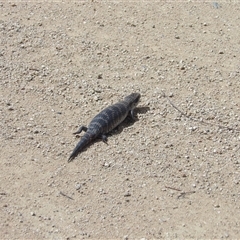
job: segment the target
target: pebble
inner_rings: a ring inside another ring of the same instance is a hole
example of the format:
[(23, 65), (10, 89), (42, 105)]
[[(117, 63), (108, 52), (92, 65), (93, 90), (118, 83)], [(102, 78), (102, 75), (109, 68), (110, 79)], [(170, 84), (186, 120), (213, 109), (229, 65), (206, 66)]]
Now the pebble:
[(33, 212), (31, 212), (31, 216), (35, 216), (37, 215)]
[(132, 194), (128, 192), (124, 194), (124, 197), (130, 197), (131, 195)]
[(112, 166), (111, 165), (110, 161), (109, 163), (105, 162), (104, 165), (104, 166), (108, 168), (108, 167)]
[(217, 2), (213, 2), (213, 7), (217, 9), (221, 7), (220, 6)]
[(100, 100), (99, 99), (99, 96), (96, 95), (92, 98), (96, 101)]
[(229, 236), (229, 235), (226, 231), (224, 234), (225, 239), (226, 238), (230, 237)]

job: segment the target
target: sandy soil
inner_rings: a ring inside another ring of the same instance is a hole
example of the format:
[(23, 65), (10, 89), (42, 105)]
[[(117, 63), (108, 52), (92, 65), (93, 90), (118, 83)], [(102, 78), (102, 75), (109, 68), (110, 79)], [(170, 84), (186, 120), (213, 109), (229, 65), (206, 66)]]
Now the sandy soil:
[[(116, 238), (120, 239), (185, 238), (240, 238), (240, 153), (239, 149), (240, 143), (240, 42), (239, 38), (240, 14), (240, 5), (229, 1), (216, 3), (172, 2), (87, 2), (81, 1), (68, 3), (28, 3), (24, 2), (0, 3), (0, 107), (1, 132), (0, 149), (0, 197), (1, 201), (0, 220), (0, 239), (63, 239)], [(67, 163), (68, 157), (80, 139), (72, 134), (82, 124), (87, 125), (100, 110), (132, 92), (140, 92), (142, 96), (137, 113), (138, 120), (133, 124), (126, 121), (108, 137), (108, 145), (96, 140), (71, 163)], [(182, 114), (171, 105), (166, 96), (170, 99), (173, 104), (187, 115)]]

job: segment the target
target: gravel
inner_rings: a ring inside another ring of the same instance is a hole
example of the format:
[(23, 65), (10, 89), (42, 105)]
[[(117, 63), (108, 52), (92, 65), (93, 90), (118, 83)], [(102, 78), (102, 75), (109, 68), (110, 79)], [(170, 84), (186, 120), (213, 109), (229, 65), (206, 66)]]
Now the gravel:
[[(0, 23), (1, 40), (0, 55), (0, 105), (1, 135), (0, 142), (1, 154), (0, 196), (2, 205), (0, 231), (0, 238), (48, 239), (97, 238), (145, 239), (158, 238), (239, 238), (239, 161), (240, 157), (239, 76), (239, 7), (233, 3), (158, 3), (94, 2), (88, 3), (83, 2), (55, 3), (0, 3), (1, 18)], [(132, 92), (140, 92), (142, 96), (136, 114), (139, 120), (134, 123), (126, 121), (108, 137), (108, 146), (99, 141), (94, 142), (71, 163), (66, 163), (69, 155), (79, 140), (73, 133), (82, 124), (86, 125), (101, 110)]]

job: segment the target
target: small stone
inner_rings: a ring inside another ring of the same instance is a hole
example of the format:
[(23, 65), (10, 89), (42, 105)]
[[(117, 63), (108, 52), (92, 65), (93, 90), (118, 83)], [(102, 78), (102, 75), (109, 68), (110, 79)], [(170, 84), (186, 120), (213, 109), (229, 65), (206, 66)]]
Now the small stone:
[(218, 3), (217, 2), (213, 2), (213, 4), (214, 8), (218, 9), (220, 7)]
[(109, 163), (105, 162), (104, 165), (106, 167), (110, 167), (111, 165), (111, 163)]
[(31, 216), (35, 216), (37, 215), (33, 212), (31, 212)]
[(229, 236), (229, 235), (226, 231), (224, 234), (227, 239)]
[(98, 74), (98, 78), (97, 76), (98, 79), (102, 79), (102, 75), (104, 74)]
[(185, 66), (181, 66), (180, 69), (181, 70), (185, 70)]
[(131, 196), (131, 193), (128, 192), (124, 194), (124, 197), (128, 197)]

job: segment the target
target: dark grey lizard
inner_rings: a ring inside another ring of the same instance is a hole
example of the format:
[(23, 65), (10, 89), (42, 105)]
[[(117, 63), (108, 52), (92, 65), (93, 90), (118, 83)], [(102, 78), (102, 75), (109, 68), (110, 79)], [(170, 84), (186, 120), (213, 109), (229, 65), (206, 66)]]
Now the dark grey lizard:
[(73, 134), (78, 134), (84, 131), (86, 132), (77, 145), (70, 156), (68, 162), (72, 161), (83, 149), (86, 146), (92, 141), (97, 138), (101, 138), (105, 142), (108, 140), (105, 134), (109, 132), (119, 125), (119, 124), (123, 122), (129, 113), (131, 113), (131, 116), (134, 120), (134, 109), (139, 102), (141, 94), (137, 93), (132, 93), (121, 101), (104, 109), (97, 115), (93, 118), (88, 127), (81, 126), (78, 131)]

